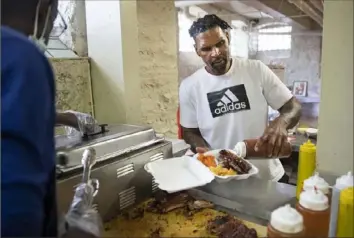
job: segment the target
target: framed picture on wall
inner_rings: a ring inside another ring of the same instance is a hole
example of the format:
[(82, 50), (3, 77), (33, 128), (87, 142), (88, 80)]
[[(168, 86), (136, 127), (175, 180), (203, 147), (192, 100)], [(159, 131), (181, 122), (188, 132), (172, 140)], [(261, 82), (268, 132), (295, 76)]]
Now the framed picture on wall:
[(308, 82), (306, 81), (294, 81), (293, 86), (292, 92), (294, 96), (298, 96), (303, 97), (307, 96), (307, 94)]

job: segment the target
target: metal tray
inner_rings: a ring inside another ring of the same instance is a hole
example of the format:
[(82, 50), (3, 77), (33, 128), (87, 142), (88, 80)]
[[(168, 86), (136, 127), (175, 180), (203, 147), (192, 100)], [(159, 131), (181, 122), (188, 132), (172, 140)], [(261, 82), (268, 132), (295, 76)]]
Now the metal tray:
[[(98, 208), (98, 210), (104, 221), (112, 219), (121, 211), (127, 207), (141, 202), (151, 197), (153, 192), (157, 190), (157, 185), (151, 176), (144, 169), (145, 164), (152, 161), (156, 161), (172, 157), (172, 142), (164, 141), (140, 150), (123, 155), (111, 158), (99, 164), (95, 164), (91, 173), (91, 177), (99, 180), (100, 186), (98, 193), (94, 201)], [(57, 187), (58, 211), (62, 213), (66, 213), (72, 200), (74, 193), (74, 187), (81, 182), (82, 167), (65, 173), (64, 172), (63, 176), (57, 179)]]
[(100, 162), (110, 158), (114, 157), (158, 143), (164, 140), (165, 138), (157, 137), (154, 130), (150, 127), (146, 127), (121, 124), (123, 125), (111, 125), (107, 126), (107, 132), (89, 137), (85, 139), (83, 138), (69, 138), (66, 136), (56, 136), (56, 146), (57, 156), (59, 155), (67, 157), (68, 161), (65, 165), (60, 167), (61, 171), (71, 170), (81, 166), (81, 158), (84, 150), (88, 147), (94, 147), (97, 154), (97, 162)]

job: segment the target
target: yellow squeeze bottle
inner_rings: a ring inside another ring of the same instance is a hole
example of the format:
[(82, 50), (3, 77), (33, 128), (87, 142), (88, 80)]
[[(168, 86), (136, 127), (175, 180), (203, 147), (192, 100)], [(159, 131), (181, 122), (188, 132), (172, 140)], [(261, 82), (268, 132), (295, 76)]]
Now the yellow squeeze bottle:
[(353, 228), (354, 221), (353, 217), (354, 217), (353, 211), (354, 207), (353, 205), (354, 197), (354, 187), (349, 187), (347, 188), (342, 190), (340, 194), (339, 203), (338, 217), (337, 224), (337, 233), (336, 237), (354, 237), (354, 226)]
[(297, 180), (297, 185), (296, 196), (298, 200), (303, 187), (303, 184), (305, 180), (312, 176), (316, 168), (316, 146), (309, 139), (308, 141), (301, 145), (299, 151), (298, 167)]

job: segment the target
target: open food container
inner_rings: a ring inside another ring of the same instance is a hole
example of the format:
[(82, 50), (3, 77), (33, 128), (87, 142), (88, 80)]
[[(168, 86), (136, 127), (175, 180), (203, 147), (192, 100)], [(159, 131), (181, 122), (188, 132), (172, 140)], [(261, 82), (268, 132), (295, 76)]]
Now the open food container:
[(178, 157), (165, 160), (161, 160), (147, 163), (144, 167), (147, 172), (151, 174), (154, 178), (156, 183), (160, 189), (169, 192), (167, 193), (172, 193), (206, 185), (207, 184), (214, 180), (215, 177), (211, 171), (199, 161), (192, 157), (184, 156), (182, 157)]
[[(231, 180), (243, 180), (255, 175), (259, 172), (258, 168), (248, 161), (243, 159), (244, 158), (237, 158), (243, 161), (241, 162), (247, 163), (250, 167), (250, 168), (248, 172), (243, 174), (227, 175), (221, 176), (213, 173), (215, 177), (216, 181), (221, 183), (230, 181)], [(206, 152), (202, 155), (206, 156), (210, 156), (214, 157), (215, 163), (217, 165), (223, 163), (220, 153), (222, 151), (226, 151), (236, 156), (235, 152), (231, 150), (214, 150)], [(201, 154), (196, 154), (192, 157), (197, 161), (199, 161), (198, 158)], [(209, 169), (205, 164), (204, 166)]]

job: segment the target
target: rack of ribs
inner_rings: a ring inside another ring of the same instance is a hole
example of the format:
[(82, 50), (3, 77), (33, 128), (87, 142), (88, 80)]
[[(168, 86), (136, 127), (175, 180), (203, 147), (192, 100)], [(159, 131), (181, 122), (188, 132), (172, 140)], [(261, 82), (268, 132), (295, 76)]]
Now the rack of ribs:
[(207, 227), (208, 232), (213, 235), (217, 235), (220, 238), (258, 238), (257, 233), (255, 229), (251, 228), (252, 229), (249, 228), (240, 221), (229, 215), (225, 216), (219, 216), (214, 219), (209, 221)]
[(221, 150), (219, 153), (219, 158), (221, 161), (224, 167), (228, 169), (231, 169), (237, 172), (237, 174), (247, 174), (251, 169), (252, 168), (251, 165), (241, 158), (238, 157), (234, 154), (229, 151), (225, 150)]
[(193, 199), (190, 195), (184, 192), (169, 194), (163, 191), (158, 191), (155, 195), (155, 199), (151, 202), (148, 204), (147, 211), (150, 212), (163, 214), (179, 208), (185, 208), (189, 210), (190, 211), (196, 211), (205, 208), (212, 208), (214, 205), (208, 201), (198, 200)]

